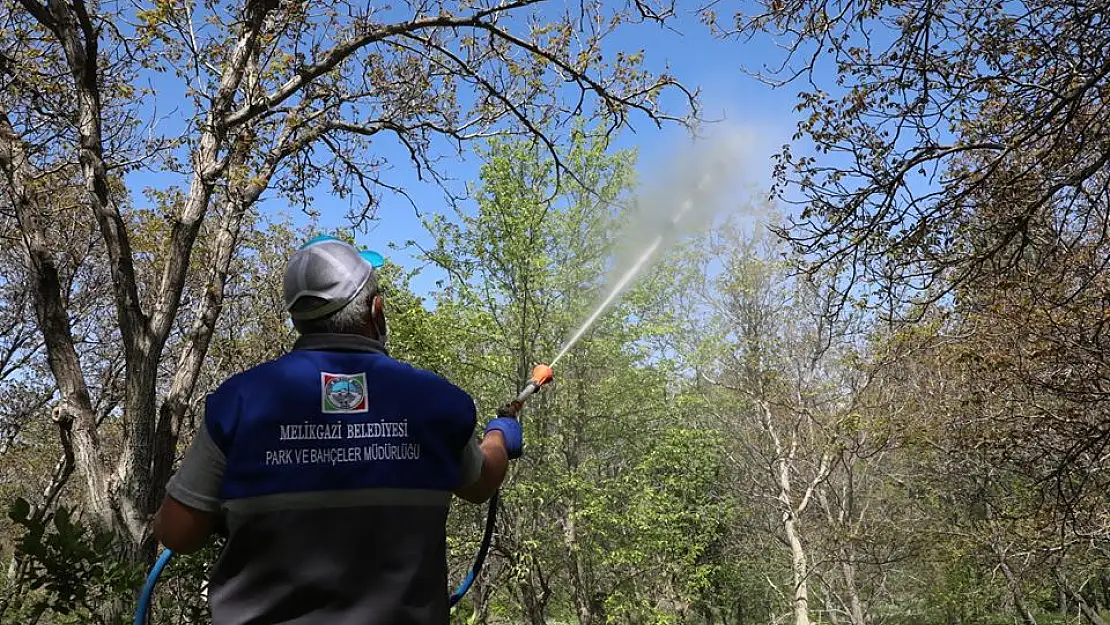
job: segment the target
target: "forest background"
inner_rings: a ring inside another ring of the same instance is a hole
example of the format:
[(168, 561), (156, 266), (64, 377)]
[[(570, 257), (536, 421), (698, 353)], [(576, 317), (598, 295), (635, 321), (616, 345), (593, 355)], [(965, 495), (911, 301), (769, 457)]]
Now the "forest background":
[[(533, 363), (550, 361), (698, 179), (695, 173), (722, 138), (740, 138), (743, 162), (715, 180), (711, 213), (673, 240), (558, 364), (555, 382), (525, 408), (526, 456), (512, 466), (487, 567), (451, 617), (458, 623), (986, 624), (1107, 623), (1110, 618), (1108, 477), (1110, 465), (1110, 33), (1107, 0), (981, 2), (970, 0), (760, 0), (679, 5), (667, 0), (401, 0), (390, 5), (334, 0), (0, 0), (0, 497), (1, 623), (127, 623), (157, 549), (149, 527), (168, 478), (196, 429), (202, 397), (228, 376), (287, 351), (294, 337), (278, 295), (285, 259), (305, 238), (327, 231), (384, 253), (393, 355), (445, 376), (469, 391), (487, 417), (521, 388)], [(204, 576), (220, 546), (172, 561), (159, 586), (151, 623), (207, 623)], [(449, 525), (452, 581), (462, 579), (480, 540), (484, 508), (458, 503)]]

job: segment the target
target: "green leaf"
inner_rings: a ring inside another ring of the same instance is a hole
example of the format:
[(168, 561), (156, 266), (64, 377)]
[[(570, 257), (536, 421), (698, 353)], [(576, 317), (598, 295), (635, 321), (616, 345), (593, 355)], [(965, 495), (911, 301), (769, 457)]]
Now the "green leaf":
[(15, 522), (21, 524), (29, 518), (31, 507), (28, 501), (22, 497), (18, 497), (10, 503), (8, 516)]

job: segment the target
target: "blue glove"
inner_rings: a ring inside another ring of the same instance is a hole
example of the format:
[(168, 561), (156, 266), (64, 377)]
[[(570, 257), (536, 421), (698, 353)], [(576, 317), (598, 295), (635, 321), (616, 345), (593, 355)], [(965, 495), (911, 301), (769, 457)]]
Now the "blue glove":
[(511, 460), (516, 459), (522, 456), (523, 438), (522, 428), (518, 419), (511, 417), (501, 416), (490, 421), (485, 430), (487, 434), (494, 430), (501, 432), (504, 438), (508, 457)]

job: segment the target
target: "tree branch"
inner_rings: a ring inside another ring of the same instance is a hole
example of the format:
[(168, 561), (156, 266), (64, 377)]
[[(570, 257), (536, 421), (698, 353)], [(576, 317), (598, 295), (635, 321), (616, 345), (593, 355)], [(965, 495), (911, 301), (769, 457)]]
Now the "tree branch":
[(57, 24), (45, 6), (36, 0), (18, 0), (19, 4), (26, 10), (43, 26), (57, 36), (58, 36)]
[(479, 26), (482, 19), (494, 13), (538, 3), (543, 0), (520, 0), (494, 9), (490, 9), (464, 17), (446, 15), (429, 18), (422, 18), (381, 26), (370, 27), (361, 35), (345, 43), (337, 45), (326, 52), (320, 60), (311, 65), (297, 69), (294, 75), (272, 93), (256, 102), (244, 106), (227, 116), (228, 128), (237, 126), (282, 103), (317, 78), (329, 72), (360, 49), (392, 36), (408, 34), (427, 28)]
[[(281, 135), (266, 156), (258, 171), (251, 176), (243, 175), (235, 178), (239, 183), (230, 185), (226, 192), (222, 219), (215, 241), (215, 256), (203, 294), (197, 304), (195, 319), (188, 332), (184, 346), (179, 356), (170, 389), (160, 409), (155, 431), (155, 451), (151, 478), (159, 499), (168, 479), (182, 420), (188, 408), (223, 305), (225, 288), (245, 216), (256, 203), (284, 159), (309, 145), (327, 129), (321, 124), (298, 133), (304, 124), (293, 125), (290, 120), (300, 117), (300, 108), (297, 115), (289, 117)], [(241, 137), (233, 153), (231, 167), (235, 171), (243, 168), (254, 145), (254, 137)]]
[[(49, 517), (59, 496), (74, 471), (75, 457), (72, 441), (72, 418), (63, 410), (55, 410), (53, 420), (58, 427), (60, 444), (63, 452), (62, 456), (56, 463), (49, 482), (44, 490), (40, 501), (33, 505), (29, 518), (30, 523), (40, 524)], [(14, 555), (9, 571), (10, 581), (18, 587), (22, 583), (23, 577), (27, 570), (28, 560), (17, 551)]]
[[(116, 299), (117, 313), (127, 355), (133, 366), (147, 339), (147, 319), (141, 307), (131, 250), (122, 217), (112, 193), (104, 157), (104, 148), (102, 138), (97, 35), (86, 12), (82, 0), (77, 0), (72, 6), (63, 0), (49, 0), (50, 22), (42, 22), (40, 16), (32, 13), (43, 25), (50, 25), (65, 53), (68, 68), (73, 79), (77, 106), (77, 128), (79, 143), (79, 157), (87, 199), (98, 223), (107, 248)], [(32, 5), (35, 0), (24, 0)]]
[(1107, 621), (1095, 610), (1088, 603), (1081, 593), (1068, 583), (1061, 569), (1057, 567), (1056, 572), (1059, 585), (1076, 603), (1083, 615), (1090, 621), (1091, 625), (1108, 625)]
[(158, 301), (151, 325), (154, 346), (159, 352), (167, 337), (177, 314), (194, 243), (204, 216), (208, 209), (215, 180), (228, 165), (228, 161), (219, 157), (232, 125), (227, 116), (245, 73), (246, 66), (257, 53), (258, 42), (267, 14), (274, 8), (273, 4), (253, 1), (247, 3), (248, 16), (245, 27), (227, 61), (203, 128), (197, 149), (193, 155), (194, 170), (189, 193), (164, 248), (166, 263), (158, 288)]
[(47, 347), (47, 359), (62, 399), (55, 417), (62, 423), (74, 423), (73, 437), (94, 509), (103, 518), (110, 516), (112, 508), (107, 496), (109, 481), (103, 458), (90, 396), (74, 344), (69, 319), (62, 296), (59, 272), (51, 251), (42, 220), (42, 207), (33, 193), (30, 181), (35, 178), (35, 172), (31, 169), (24, 146), (12, 127), (5, 111), (0, 110), (0, 170), (6, 178), (6, 186), (17, 214), (35, 295), (36, 316)]

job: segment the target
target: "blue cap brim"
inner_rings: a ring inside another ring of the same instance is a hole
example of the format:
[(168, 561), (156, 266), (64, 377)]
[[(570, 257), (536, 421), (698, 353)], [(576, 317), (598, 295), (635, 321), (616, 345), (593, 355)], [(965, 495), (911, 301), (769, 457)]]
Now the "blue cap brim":
[[(384, 266), (384, 258), (380, 253), (369, 250), (361, 250), (359, 253), (370, 265), (376, 269)], [(329, 235), (319, 235), (302, 244), (299, 249), (304, 249), (314, 244), (326, 241), (343, 241), (336, 237)]]
[(376, 252), (368, 250), (363, 250), (358, 253), (374, 268), (381, 268), (384, 264), (384, 257), (380, 254)]

